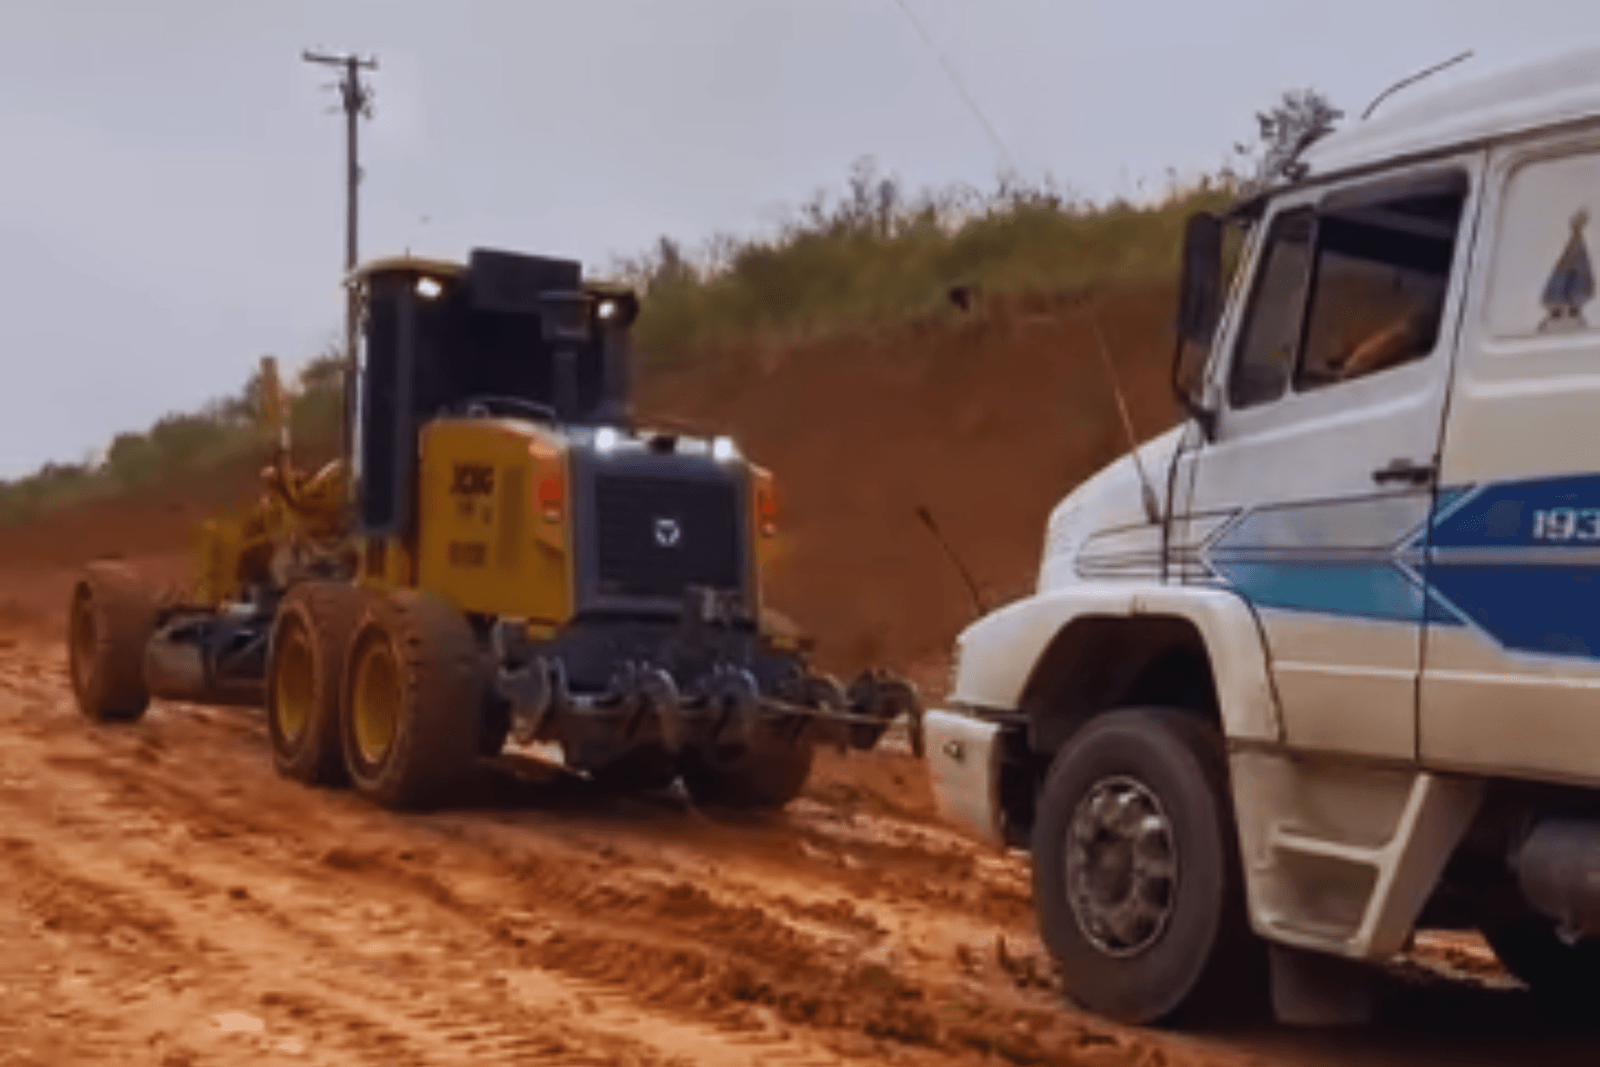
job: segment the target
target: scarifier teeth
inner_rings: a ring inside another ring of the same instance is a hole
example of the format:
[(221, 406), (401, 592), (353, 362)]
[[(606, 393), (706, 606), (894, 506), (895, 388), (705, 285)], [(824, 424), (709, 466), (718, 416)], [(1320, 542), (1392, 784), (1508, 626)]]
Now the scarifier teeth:
[(707, 695), (712, 706), (721, 712), (721, 721), (718, 732), (720, 739), (750, 747), (758, 740), (761, 695), (758, 682), (748, 670), (727, 663), (714, 668), (707, 689)]
[(501, 669), (497, 681), (500, 695), (512, 704), (511, 719), (511, 735), (516, 743), (525, 745), (535, 740), (545, 718), (555, 702), (556, 692), (550, 664), (541, 657), (536, 657), (527, 664), (514, 670)]
[(656, 715), (662, 745), (668, 752), (678, 752), (682, 747), (686, 736), (679, 691), (670, 673), (660, 667), (648, 666), (641, 670), (637, 676), (640, 692), (649, 708)]
[(903, 714), (907, 716), (911, 743), (914, 753), (921, 756), (921, 701), (919, 692), (913, 682), (878, 669), (865, 671), (851, 686), (848, 695), (849, 708), (853, 713), (875, 719), (879, 722), (852, 724), (849, 731), (851, 744), (858, 749), (869, 750), (881, 739), (895, 719)]

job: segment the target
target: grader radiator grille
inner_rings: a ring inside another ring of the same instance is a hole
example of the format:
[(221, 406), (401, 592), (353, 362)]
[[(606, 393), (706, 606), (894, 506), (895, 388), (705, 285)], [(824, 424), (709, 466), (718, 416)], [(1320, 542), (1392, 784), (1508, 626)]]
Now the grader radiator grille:
[(602, 595), (676, 599), (690, 585), (729, 590), (741, 588), (741, 525), (735, 486), (725, 483), (614, 475), (598, 476), (595, 490), (597, 570)]

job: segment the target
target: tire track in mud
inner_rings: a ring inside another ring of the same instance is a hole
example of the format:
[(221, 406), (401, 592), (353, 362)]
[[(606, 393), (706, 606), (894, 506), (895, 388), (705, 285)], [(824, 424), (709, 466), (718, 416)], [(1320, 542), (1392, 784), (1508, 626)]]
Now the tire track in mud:
[[(671, 810), (645, 822), (690, 827), (689, 838), (665, 864), (649, 853), (652, 842), (616, 833), (580, 804), (578, 816), (530, 837), (526, 823), (550, 820), (503, 808), (403, 820), (336, 793), (308, 790), (266, 778), (264, 742), (256, 726), (216, 728), (227, 715), (163, 706), (133, 730), (61, 729), (65, 697), (58, 672), (35, 671), (25, 686), (34, 712), (0, 723), (38, 741), (38, 771), (51, 785), (31, 811), (38, 839), (60, 829), (77, 848), (53, 850), (62, 885), (81, 880), (67, 897), (116, 901), (132, 892), (166, 927), (201, 931), (192, 952), (215, 957), (213, 967), (262, 981), (281, 971), (316, 987), (325, 1026), (348, 990), (311, 973), (341, 966), (373, 976), (348, 1016), (372, 1017), (384, 981), (472, 987), (472, 973), (489, 966), (526, 984), (531, 974), (600, 997), (738, 1037), (741, 1056), (797, 1046), (802, 1059), (894, 1058), (896, 1048), (924, 1061), (995, 1050), (1013, 1062), (1073, 1062), (1035, 1036), (1042, 1019), (959, 998), (906, 973), (883, 918), (849, 898), (851, 885), (871, 876), (865, 860), (825, 868), (804, 851), (850, 856), (855, 845), (808, 826), (701, 827)], [(815, 878), (773, 889), (747, 877), (692, 873), (697, 834), (722, 851), (709, 866), (721, 870), (736, 860), (741, 838), (775, 834), (783, 844), (764, 860), (780, 870), (797, 856)], [(478, 992), (452, 1008), (468, 1030), (490, 1028), (502, 1012)], [(282, 948), (287, 939), (367, 948), (312, 964)], [(388, 1024), (399, 1036), (379, 1043), (418, 1042), (429, 1028), (414, 1021)], [(384, 941), (394, 930), (427, 932), (416, 948)], [(379, 904), (389, 909), (390, 926), (362, 917)], [(226, 949), (229, 944), (252, 944), (253, 962)], [(205, 772), (183, 773), (195, 757), (210, 762)], [(464, 958), (474, 961), (455, 983), (450, 973)], [(170, 945), (151, 953), (181, 955), (189, 948)], [(262, 770), (245, 771), (241, 758), (256, 757)]]
[[(971, 845), (923, 816), (903, 797), (874, 804), (860, 764), (848, 764), (795, 805), (779, 818), (707, 818), (672, 797), (609, 799), (511, 763), (458, 811), (408, 817), (381, 811), (342, 791), (307, 789), (273, 776), (260, 721), (242, 713), (163, 705), (134, 727), (96, 728), (76, 717), (53, 649), (24, 641), (0, 664), (0, 985), (32, 996), (0, 1003), (0, 1063), (149, 1063), (172, 1067), (263, 1060), (320, 1064), (529, 1063), (574, 1064), (1080, 1064), (1095, 1067), (1343, 1063), (1359, 1047), (1370, 1064), (1536, 1062), (1481, 1054), (1440, 1058), (1377, 1041), (1324, 1047), (1278, 1032), (1186, 1036), (1120, 1028), (1065, 1009), (1032, 931), (1025, 864)], [(230, 1011), (258, 1018), (262, 1031), (226, 1033), (207, 1020)], [(38, 1004), (65, 1016), (11, 1017), (14, 1003)]]

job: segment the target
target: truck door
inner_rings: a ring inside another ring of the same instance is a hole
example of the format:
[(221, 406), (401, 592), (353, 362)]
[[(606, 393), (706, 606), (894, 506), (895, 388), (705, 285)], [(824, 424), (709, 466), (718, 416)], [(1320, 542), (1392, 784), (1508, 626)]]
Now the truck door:
[(1481, 157), (1475, 154), (1281, 196), (1265, 216), (1241, 310), (1223, 330), (1211, 385), (1220, 399), (1216, 438), (1185, 454), (1177, 477), (1181, 495), (1187, 481), (1188, 522), (1179, 525), (1199, 566), (1188, 575), (1233, 589), (1255, 607), (1268, 647), (1287, 742), (1293, 746), (1411, 760), (1416, 756), (1416, 698), (1427, 597), (1421, 573), (1453, 337)]
[(1600, 132), (1591, 131), (1496, 149), (1486, 170), (1485, 231), (1471, 289), (1441, 457), (1440, 499), (1429, 563), (1430, 584), (1446, 610), (1428, 629), (1419, 709), (1420, 747), (1425, 761), (1441, 766), (1556, 780), (1600, 781), (1600, 465), (1600, 305), (1594, 303), (1600, 234)]

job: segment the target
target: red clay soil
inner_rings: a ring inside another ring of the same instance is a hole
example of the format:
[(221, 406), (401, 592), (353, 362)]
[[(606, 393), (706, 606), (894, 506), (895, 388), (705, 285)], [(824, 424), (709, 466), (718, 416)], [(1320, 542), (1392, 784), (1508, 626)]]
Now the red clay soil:
[[(1127, 448), (1088, 307), (1060, 298), (1001, 302), (948, 327), (928, 325), (739, 355), (716, 370), (653, 382), (643, 406), (725, 429), (778, 479), (785, 557), (770, 579), (771, 599), (817, 638), (821, 660), (844, 672), (875, 662), (907, 667), (944, 657), (955, 634), (977, 614), (965, 585), (915, 511), (926, 506), (975, 578), (989, 607), (1031, 591), (1049, 509), (1072, 487)], [(1104, 296), (1093, 313), (1129, 401), (1136, 432), (1144, 440), (1172, 423), (1177, 414), (1167, 383), (1172, 305), (1169, 291), (1144, 288)]]
[[(340, 789), (308, 789), (275, 776), (260, 714), (159, 703), (137, 724), (92, 726), (75, 712), (66, 675), (59, 619), (76, 565), (118, 551), (170, 578), (181, 576), (194, 524), (215, 505), (250, 493), (248, 472), (153, 499), (102, 503), (0, 533), (0, 1067), (132, 1064), (175, 1067), (287, 1062), (343, 1067), (409, 1064), (690, 1065), (1182, 1067), (1474, 1067), (1597, 1063), (1600, 1047), (1588, 1033), (1551, 1027), (1475, 938), (1425, 937), (1384, 996), (1381, 1023), (1355, 1034), (1300, 1033), (1264, 1024), (1210, 1032), (1128, 1030), (1067, 1007), (1033, 927), (1027, 856), (977, 845), (936, 818), (924, 767), (897, 736), (870, 755), (822, 755), (803, 796), (778, 816), (745, 818), (698, 811), (676, 794), (617, 798), (508, 757), (457, 809), (419, 816), (383, 812)], [(778, 603), (818, 634), (825, 660), (842, 671), (867, 660), (908, 668), (935, 684), (949, 640), (972, 614), (960, 581), (913, 513), (931, 509), (992, 598), (1027, 590), (1049, 508), (1066, 490), (1124, 447), (1090, 325), (1060, 302), (996, 307), (952, 329), (916, 328), (750, 355), (746, 367), (652, 382), (648, 408), (727, 428), (781, 480), (789, 553), (773, 584)], [(1099, 321), (1127, 384), (1141, 437), (1172, 416), (1164, 385), (1169, 299), (1147, 290), (1107, 298)]]
[[(870, 663), (889, 664), (934, 678), (956, 632), (976, 614), (966, 586), (915, 512), (925, 506), (974, 575), (990, 607), (1030, 589), (1048, 511), (1069, 488), (1126, 448), (1088, 312), (1064, 299), (1002, 301), (949, 325), (917, 325), (860, 336), (735, 354), (694, 372), (658, 376), (645, 384), (641, 415), (667, 414), (734, 435), (749, 455), (778, 478), (785, 556), (770, 579), (770, 599), (816, 637), (822, 663), (845, 674)], [(103, 501), (56, 513), (26, 526), (0, 526), (0, 616), (57, 616), (74, 567), (99, 556), (161, 557), (162, 579), (181, 578), (198, 524), (218, 508), (243, 503), (257, 490), (252, 466), (242, 464), (147, 496)], [(1122, 381), (1140, 438), (1159, 432), (1175, 415), (1166, 384), (1171, 296), (1166, 290), (1136, 289), (1103, 297), (1095, 314)]]

